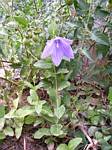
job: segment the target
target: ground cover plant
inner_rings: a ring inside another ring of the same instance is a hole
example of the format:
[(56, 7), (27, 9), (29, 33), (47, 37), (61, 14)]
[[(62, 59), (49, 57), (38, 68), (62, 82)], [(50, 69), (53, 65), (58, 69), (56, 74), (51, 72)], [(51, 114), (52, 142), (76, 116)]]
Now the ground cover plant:
[(1, 0), (0, 3), (0, 150), (38, 150), (92, 150), (112, 150), (112, 44), (112, 1), (110, 0), (28, 0)]

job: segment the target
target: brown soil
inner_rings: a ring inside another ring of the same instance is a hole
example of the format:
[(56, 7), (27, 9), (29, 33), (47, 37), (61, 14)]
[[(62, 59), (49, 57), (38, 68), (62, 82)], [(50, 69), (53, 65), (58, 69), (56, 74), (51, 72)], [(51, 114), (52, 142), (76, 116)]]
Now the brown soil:
[(29, 131), (30, 132), (26, 131), (26, 128), (28, 128), (28, 131), (31, 127), (26, 127), (25, 127), (21, 137), (19, 138), (21, 139), (17, 139), (14, 137), (8, 137), (0, 143), (0, 150), (47, 150), (47, 146), (44, 142), (43, 140), (37, 140), (33, 139), (32, 134), (33, 131)]

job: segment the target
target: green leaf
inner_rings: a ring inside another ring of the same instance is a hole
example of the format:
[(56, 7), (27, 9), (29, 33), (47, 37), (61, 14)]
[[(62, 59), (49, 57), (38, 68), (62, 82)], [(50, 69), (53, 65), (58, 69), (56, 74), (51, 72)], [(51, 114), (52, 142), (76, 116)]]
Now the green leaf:
[(68, 144), (68, 146), (69, 150), (75, 150), (73, 149), (77, 148), (78, 145), (82, 142), (82, 138), (75, 138), (71, 140), (70, 140)]
[(45, 104), (44, 106), (43, 104), (42, 110), (42, 114), (47, 115), (50, 117), (53, 117), (54, 115), (49, 105)]
[(64, 74), (69, 72), (69, 70), (62, 68), (60, 68), (57, 72), (57, 74)]
[(109, 12), (102, 9), (102, 7), (98, 6), (95, 11), (95, 14), (97, 18), (99, 17), (102, 18), (108, 17), (106, 16), (109, 15)]
[(39, 139), (43, 137), (44, 136), (50, 136), (51, 135), (50, 130), (51, 129), (46, 128), (43, 128), (39, 129), (39, 130), (35, 132), (34, 137), (35, 139)]
[(15, 135), (17, 139), (19, 139), (21, 135), (22, 131), (22, 127), (16, 127), (15, 130)]
[(91, 39), (95, 41), (100, 44), (109, 46), (109, 42), (107, 34), (102, 33), (98, 32), (94, 33), (91, 34)]
[(42, 113), (42, 118), (43, 116), (44, 120), (51, 122), (49, 123), (56, 123), (57, 122), (57, 118), (55, 117), (50, 117), (47, 115), (43, 115)]
[(65, 0), (66, 4), (69, 6), (73, 4), (73, 0)]
[(103, 138), (103, 134), (101, 132), (97, 131), (95, 133), (95, 137), (98, 141), (99, 140)]
[[(0, 46), (0, 54), (4, 56), (5, 56), (2, 48)], [(0, 61), (0, 63), (1, 63), (1, 62)]]
[(10, 112), (5, 115), (4, 118), (9, 119), (14, 118), (14, 114), (16, 110), (14, 107), (11, 111), (10, 109)]
[(51, 101), (52, 99), (52, 103), (54, 103), (56, 100), (56, 89), (51, 87), (50, 87), (47, 92), (49, 95)]
[(25, 106), (19, 109), (14, 113), (14, 117), (19, 117), (24, 118), (25, 116), (33, 114), (35, 111), (35, 109), (33, 107), (29, 106)]
[(89, 5), (88, 3), (83, 0), (80, 0), (78, 3), (80, 9), (84, 12), (84, 11), (88, 11)]
[(28, 96), (27, 100), (29, 103), (29, 104), (33, 105), (37, 105), (39, 100), (39, 98), (35, 90), (31, 89), (30, 90), (30, 96)]
[(62, 81), (59, 85), (58, 90), (60, 91), (70, 86), (70, 83), (67, 81)]
[(22, 127), (24, 123), (24, 116), (23, 118), (19, 117), (18, 118), (14, 118), (14, 124), (15, 128)]
[(28, 26), (28, 22), (29, 23), (27, 19), (25, 17), (19, 16), (15, 16), (14, 18), (16, 21), (17, 22), (24, 27)]
[(44, 122), (45, 121), (41, 118), (37, 118), (37, 119), (34, 124), (34, 127), (39, 125), (40, 124)]
[(3, 38), (8, 36), (8, 35), (4, 29), (0, 29), (0, 39), (5, 39)]
[(91, 0), (87, 0), (87, 3), (91, 3), (93, 1)]
[(19, 97), (14, 100), (13, 101), (14, 108), (17, 109), (19, 101)]
[(98, 125), (98, 124), (100, 120), (100, 116), (96, 115), (98, 116), (93, 116), (91, 117), (91, 121), (93, 125)]
[(0, 118), (0, 132), (2, 130), (5, 124), (5, 118)]
[(2, 118), (5, 114), (5, 106), (4, 105), (0, 105), (0, 118)]
[(109, 46), (100, 44), (97, 43), (96, 45), (96, 49), (97, 55), (98, 55), (102, 54), (105, 58), (106, 55), (109, 51)]
[(10, 127), (6, 127), (4, 130), (5, 135), (8, 136), (14, 136), (14, 132), (12, 128)]
[(108, 99), (112, 105), (112, 87), (109, 87)]
[(25, 124), (33, 124), (36, 120), (36, 116), (32, 115), (30, 115), (24, 118), (26, 119), (24, 120), (25, 122)]
[(37, 105), (35, 106), (35, 110), (39, 116), (40, 112), (41, 113), (43, 105), (47, 102), (45, 101), (39, 101)]
[(56, 34), (58, 30), (58, 27), (55, 21), (53, 20), (52, 20), (48, 27), (48, 30), (49, 34), (53, 35), (57, 35)]
[(74, 4), (75, 8), (79, 7), (77, 0), (74, 0)]
[(52, 64), (49, 62), (47, 62), (43, 60), (40, 60), (33, 65), (37, 68), (44, 69), (48, 69), (52, 68)]
[(0, 131), (0, 140), (5, 139), (5, 134), (4, 133)]
[(62, 116), (63, 116), (65, 112), (65, 108), (64, 105), (61, 106), (55, 109), (54, 113), (59, 120)]
[(66, 144), (60, 144), (57, 148), (56, 150), (69, 150)]
[(25, 86), (29, 87), (29, 88), (33, 89), (34, 87), (30, 82), (24, 81)]
[(93, 62), (93, 60), (90, 55), (89, 51), (85, 48), (84, 49), (83, 47), (82, 52), (89, 60)]
[(42, 7), (43, 1), (42, 0), (38, 0), (37, 5), (38, 3), (38, 7)]
[(50, 129), (51, 134), (55, 136), (59, 136), (63, 134), (64, 133), (62, 129), (62, 125), (60, 124), (54, 124), (56, 125), (52, 125)]

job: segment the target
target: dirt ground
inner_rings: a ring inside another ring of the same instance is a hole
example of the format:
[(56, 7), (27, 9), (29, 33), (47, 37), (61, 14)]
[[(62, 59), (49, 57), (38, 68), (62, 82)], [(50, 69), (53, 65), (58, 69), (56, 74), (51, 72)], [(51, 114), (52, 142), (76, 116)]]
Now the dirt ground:
[[(7, 137), (4, 141), (0, 143), (0, 150), (48, 150), (47, 145), (41, 140), (37, 140), (33, 139), (31, 134), (32, 134), (33, 131), (31, 130), (33, 129), (29, 130), (30, 128), (32, 127), (27, 127), (29, 128), (25, 127), (23, 131), (23, 133), (21, 137), (19, 138), (21, 139), (17, 139), (14, 137)], [(28, 129), (29, 131), (26, 131), (26, 128)]]

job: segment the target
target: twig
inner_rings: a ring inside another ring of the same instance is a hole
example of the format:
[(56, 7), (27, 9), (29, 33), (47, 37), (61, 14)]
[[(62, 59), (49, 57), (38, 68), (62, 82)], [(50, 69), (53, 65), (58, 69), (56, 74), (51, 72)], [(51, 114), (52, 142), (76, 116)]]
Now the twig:
[(26, 139), (24, 135), (24, 142), (23, 140), (24, 145), (23, 143), (24, 149), (25, 150), (27, 150), (26, 143)]
[(96, 42), (95, 42), (91, 44), (89, 48), (90, 51), (91, 49), (91, 48), (95, 46)]
[(57, 12), (61, 9), (67, 5), (65, 4), (63, 5), (62, 5), (55, 11)]
[(86, 148), (85, 150), (89, 150), (91, 147), (93, 150), (97, 150), (98, 142), (96, 139), (91, 139), (91, 138), (87, 132), (84, 126), (79, 124), (75, 126), (75, 128), (78, 127), (83, 133), (89, 142), (89, 143)]
[(1, 80), (4, 80), (8, 82), (17, 86), (19, 85), (17, 83), (6, 78), (0, 77)]

